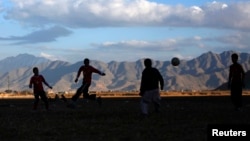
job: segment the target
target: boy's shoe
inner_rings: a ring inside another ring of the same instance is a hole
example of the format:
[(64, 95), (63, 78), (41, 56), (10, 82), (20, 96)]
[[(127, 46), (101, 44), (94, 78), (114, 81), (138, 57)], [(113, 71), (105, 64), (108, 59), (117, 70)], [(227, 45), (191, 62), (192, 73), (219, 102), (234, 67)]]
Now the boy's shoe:
[(154, 113), (161, 113), (160, 109), (158, 108), (157, 107), (154, 111)]
[(65, 96), (63, 95), (61, 95), (61, 97), (62, 101), (67, 102), (67, 100)]
[(46, 109), (46, 112), (52, 112), (52, 110), (50, 109)]
[(71, 104), (70, 102), (67, 106), (68, 108), (75, 109), (76, 107), (76, 105), (73, 101)]
[(235, 109), (235, 110), (241, 112), (242, 110), (242, 108), (238, 107), (236, 108)]
[(97, 102), (99, 105), (100, 107), (102, 104), (102, 98), (100, 96), (97, 98)]
[(149, 115), (144, 113), (140, 113), (139, 115), (140, 119), (145, 119), (149, 117)]
[(38, 104), (33, 104), (32, 110), (37, 110)]

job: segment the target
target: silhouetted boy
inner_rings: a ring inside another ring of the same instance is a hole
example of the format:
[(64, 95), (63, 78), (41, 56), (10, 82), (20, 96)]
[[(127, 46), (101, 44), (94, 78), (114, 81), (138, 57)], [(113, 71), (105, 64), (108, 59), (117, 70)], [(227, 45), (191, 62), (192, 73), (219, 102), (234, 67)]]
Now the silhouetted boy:
[[(89, 64), (90, 62), (88, 58), (85, 58), (84, 61), (84, 65), (79, 68), (76, 79), (75, 80), (76, 84), (78, 81), (78, 79), (81, 73), (83, 74), (83, 79), (81, 87), (77, 89), (77, 90), (74, 96), (71, 98), (72, 102), (70, 105), (67, 105), (71, 108), (74, 108), (77, 100), (81, 94), (82, 92), (85, 99), (96, 100), (96, 96), (95, 94), (89, 95), (88, 91), (91, 84), (92, 77), (92, 73), (97, 73), (103, 76), (106, 74), (98, 70), (90, 65)], [(101, 100), (99, 97), (97, 102), (100, 104), (101, 104)]]
[(48, 103), (48, 99), (45, 92), (43, 87), (43, 83), (51, 89), (53, 88), (47, 83), (42, 75), (39, 75), (39, 71), (37, 67), (34, 67), (33, 70), (34, 75), (31, 77), (29, 87), (32, 88), (33, 86), (33, 91), (35, 99), (33, 107), (34, 110), (36, 110), (38, 105), (39, 99), (40, 96), (43, 101), (44, 101), (46, 109), (48, 110), (49, 106)]
[(145, 59), (144, 62), (145, 68), (142, 73), (141, 83), (140, 87), (141, 103), (141, 110), (143, 115), (146, 116), (148, 115), (148, 104), (152, 102), (154, 103), (156, 113), (157, 112), (159, 112), (160, 103), (160, 99), (159, 82), (160, 84), (160, 89), (163, 90), (164, 85), (164, 81), (161, 74), (160, 73), (157, 69), (152, 67), (152, 63), (151, 59)]
[(234, 64), (230, 65), (229, 76), (228, 87), (230, 88), (231, 92), (231, 98), (232, 102), (234, 105), (236, 109), (236, 110), (240, 110), (240, 109), (242, 105), (242, 89), (244, 86), (244, 78), (245, 74), (243, 68), (238, 62), (238, 55), (234, 53), (234, 54), (231, 55), (231, 58), (233, 63)]

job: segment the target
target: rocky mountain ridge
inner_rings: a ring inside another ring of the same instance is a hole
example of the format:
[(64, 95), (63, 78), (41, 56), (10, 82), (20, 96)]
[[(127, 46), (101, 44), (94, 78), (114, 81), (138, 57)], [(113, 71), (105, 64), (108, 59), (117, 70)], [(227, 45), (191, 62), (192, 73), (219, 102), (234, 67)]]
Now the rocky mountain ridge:
[[(196, 58), (189, 60), (182, 60), (179, 66), (175, 67), (170, 64), (170, 61), (163, 61), (153, 60), (153, 66), (159, 69), (165, 81), (165, 90), (207, 90), (216, 89), (228, 81), (228, 72), (231, 61), (230, 57), (233, 51), (226, 51), (219, 54), (208, 52), (201, 55)], [(79, 87), (81, 80), (76, 85), (74, 82), (78, 68), (82, 65), (82, 61), (77, 62), (72, 64), (72, 63), (61, 61), (50, 61), (45, 59), (40, 62), (38, 61), (42, 58), (34, 58), (31, 60), (36, 63), (24, 64), (29, 61), (22, 62), (24, 65), (16, 69), (7, 68), (7, 66), (12, 66), (11, 62), (0, 61), (0, 67), (5, 67), (8, 71), (0, 75), (0, 90), (2, 91), (8, 89), (18, 90), (19, 91), (28, 89), (29, 80), (32, 75), (32, 67), (37, 66), (40, 70), (40, 72), (53, 87), (54, 91), (72, 91)], [(90, 89), (98, 91), (103, 90), (138, 90), (140, 86), (141, 73), (144, 68), (143, 59), (141, 59), (134, 62), (119, 62), (113, 61), (106, 63), (101, 61), (91, 60), (91, 65), (106, 73), (106, 76), (100, 76), (97, 74), (93, 74), (93, 80)], [(250, 69), (250, 54), (246, 53), (239, 53), (239, 61), (246, 72)], [(5, 66), (1, 64), (9, 64)], [(21, 59), (17, 57), (20, 62)], [(24, 56), (23, 60), (25, 60)]]

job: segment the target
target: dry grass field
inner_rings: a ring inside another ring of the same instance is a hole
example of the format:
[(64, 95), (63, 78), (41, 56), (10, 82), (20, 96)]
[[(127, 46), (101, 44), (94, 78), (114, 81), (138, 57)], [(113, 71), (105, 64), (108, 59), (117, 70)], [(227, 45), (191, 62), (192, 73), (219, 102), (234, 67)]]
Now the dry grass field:
[[(179, 97), (198, 96), (228, 96), (230, 95), (230, 91), (222, 90), (204, 90), (200, 91), (161, 91), (161, 96), (164, 97)], [(94, 91), (89, 93), (94, 94), (95, 94), (104, 98), (123, 98), (136, 97), (136, 98), (140, 97), (138, 91)], [(0, 98), (5, 99), (21, 99), (26, 98), (26, 99), (34, 97), (32, 93), (30, 92), (26, 93), (0, 93)], [(57, 94), (59, 97), (63, 94), (65, 97), (70, 98), (71, 98), (74, 93), (61, 93)], [(244, 90), (243, 93), (244, 96), (250, 96), (250, 90)], [(53, 98), (54, 98), (56, 94), (52, 93), (48, 93), (48, 97)]]
[(147, 119), (140, 116), (140, 109), (139, 105), (140, 99), (136, 97), (110, 98), (103, 98), (103, 103), (100, 107), (95, 101), (78, 100), (78, 105), (76, 109), (70, 109), (66, 107), (66, 103), (60, 100), (55, 101), (54, 99), (50, 100), (50, 111), (45, 111), (43, 103), (41, 102), (37, 111), (32, 111), (32, 105), (33, 99), (14, 99), (0, 98), (0, 141), (25, 141), (29, 140), (38, 141), (46, 140), (53, 141), (81, 141), (85, 140), (90, 141), (140, 141), (138, 140), (151, 141), (206, 141), (207, 135), (207, 125), (212, 124), (250, 124), (250, 96), (245, 95), (243, 98), (244, 106), (242, 111), (235, 111), (230, 100), (230, 96), (173, 96), (163, 97), (161, 103), (161, 113), (154, 113), (152, 105), (150, 107), (150, 115)]

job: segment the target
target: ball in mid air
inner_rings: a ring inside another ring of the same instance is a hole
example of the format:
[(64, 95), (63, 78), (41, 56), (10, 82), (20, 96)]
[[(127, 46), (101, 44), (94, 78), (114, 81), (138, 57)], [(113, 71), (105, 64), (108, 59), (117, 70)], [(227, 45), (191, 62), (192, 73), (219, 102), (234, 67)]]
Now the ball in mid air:
[(181, 63), (180, 62), (179, 58), (175, 57), (173, 58), (172, 58), (171, 63), (173, 66), (177, 66)]

